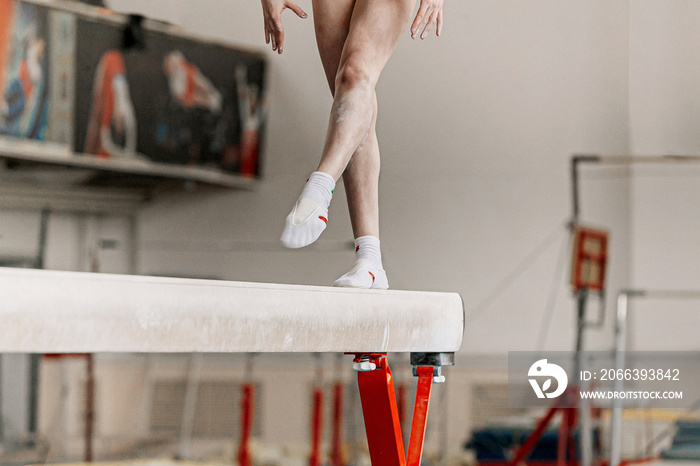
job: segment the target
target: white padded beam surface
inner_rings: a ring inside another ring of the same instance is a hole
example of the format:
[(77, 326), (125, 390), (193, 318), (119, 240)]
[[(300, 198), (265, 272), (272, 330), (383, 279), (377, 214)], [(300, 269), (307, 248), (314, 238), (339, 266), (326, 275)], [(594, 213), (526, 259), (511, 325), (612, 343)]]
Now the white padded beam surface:
[(324, 287), (115, 275), (0, 268), (0, 352), (66, 353), (73, 352), (451, 352), (459, 350), (463, 333), (464, 317), (461, 297), (455, 293), (401, 291), (359, 290)]

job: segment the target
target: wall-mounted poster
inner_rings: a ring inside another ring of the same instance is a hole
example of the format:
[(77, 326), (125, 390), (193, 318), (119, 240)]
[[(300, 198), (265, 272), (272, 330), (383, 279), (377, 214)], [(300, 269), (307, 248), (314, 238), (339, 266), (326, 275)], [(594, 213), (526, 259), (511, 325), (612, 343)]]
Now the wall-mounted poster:
[[(148, 22), (137, 32), (142, 42), (136, 47), (124, 47), (125, 30), (134, 26), (126, 17), (100, 9), (64, 4), (60, 7), (32, 0), (0, 0), (0, 156), (44, 163), (57, 163), (101, 170), (160, 177), (183, 178), (233, 185), (224, 175), (238, 175), (248, 178), (260, 177), (262, 162), (262, 144), (266, 118), (265, 55), (190, 36), (160, 23)], [(26, 140), (49, 142), (44, 152), (39, 144), (12, 152)]]
[(9, 20), (1, 45), (4, 49), (0, 98), (0, 134), (27, 139), (44, 140), (46, 136), (47, 117), (49, 96), (49, 83), (48, 10), (29, 4), (4, 1), (2, 9), (5, 23)]
[(81, 17), (77, 24), (76, 61), (79, 67), (76, 83), (77, 92), (74, 139), (76, 152), (96, 155), (102, 158), (128, 159), (217, 169), (252, 177), (259, 175), (262, 134), (265, 118), (264, 63), (259, 55), (235, 50), (226, 46), (198, 41), (149, 30), (144, 31), (144, 48), (120, 49), (123, 26)]
[(30, 3), (0, 0), (0, 135), (10, 136), (15, 138), (54, 142), (70, 145), (72, 140), (74, 95), (73, 86), (75, 69), (74, 58), (75, 36), (74, 15)]

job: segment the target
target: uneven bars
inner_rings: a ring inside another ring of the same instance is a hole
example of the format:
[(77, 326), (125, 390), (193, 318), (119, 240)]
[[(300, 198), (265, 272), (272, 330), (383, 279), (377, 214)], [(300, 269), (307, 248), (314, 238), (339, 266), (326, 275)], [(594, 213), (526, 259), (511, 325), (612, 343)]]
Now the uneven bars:
[(677, 300), (690, 299), (700, 299), (700, 290), (666, 289), (628, 289), (619, 291), (621, 294), (625, 294), (630, 297), (639, 297), (651, 299), (673, 299)]
[(464, 325), (463, 303), (459, 294), (431, 292), (356, 289), (190, 279), (0, 268), (0, 352), (66, 353), (95, 352), (424, 352), (428, 353), (455, 352), (461, 347)]
[(578, 221), (580, 214), (579, 177), (578, 168), (579, 164), (584, 163), (607, 165), (629, 165), (641, 163), (645, 163), (649, 164), (658, 163), (664, 164), (671, 163), (700, 163), (700, 155), (613, 155), (591, 154), (575, 154), (571, 156), (571, 169), (572, 216), (571, 221), (573, 226)]

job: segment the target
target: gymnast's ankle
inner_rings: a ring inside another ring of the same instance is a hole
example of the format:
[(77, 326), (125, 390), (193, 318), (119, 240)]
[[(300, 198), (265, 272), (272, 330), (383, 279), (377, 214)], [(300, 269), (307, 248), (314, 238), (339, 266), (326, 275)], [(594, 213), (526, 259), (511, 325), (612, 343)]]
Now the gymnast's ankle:
[(335, 181), (330, 175), (318, 171), (311, 174), (302, 192), (285, 221), (285, 226), (281, 238), (282, 244), (289, 248), (300, 248), (314, 243), (325, 229), (328, 221), (328, 210), (335, 187)]

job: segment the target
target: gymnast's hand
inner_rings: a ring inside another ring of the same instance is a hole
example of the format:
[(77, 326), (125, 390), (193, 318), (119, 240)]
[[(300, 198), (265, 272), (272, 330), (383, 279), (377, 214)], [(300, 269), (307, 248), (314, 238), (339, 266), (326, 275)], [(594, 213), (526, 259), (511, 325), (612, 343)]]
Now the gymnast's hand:
[(443, 0), (421, 0), (417, 14), (411, 26), (411, 36), (413, 40), (420, 34), (420, 39), (424, 39), (436, 24), (436, 34), (439, 38), (442, 30), (443, 14)]
[(272, 41), (272, 49), (281, 54), (283, 50), (284, 32), (281, 17), (282, 12), (287, 8), (291, 9), (298, 16), (304, 20), (308, 15), (296, 4), (291, 0), (262, 0), (262, 4), (266, 41), (267, 45)]

